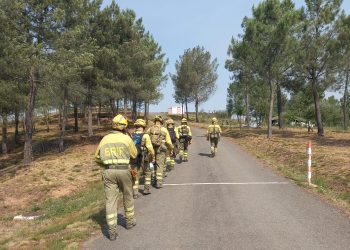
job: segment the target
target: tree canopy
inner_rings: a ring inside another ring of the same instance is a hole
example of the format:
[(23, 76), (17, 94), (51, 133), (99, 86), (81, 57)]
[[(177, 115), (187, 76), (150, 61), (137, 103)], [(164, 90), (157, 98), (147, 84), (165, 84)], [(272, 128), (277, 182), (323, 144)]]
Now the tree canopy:
[[(141, 19), (137, 18), (133, 10), (121, 10), (115, 1), (105, 8), (101, 8), (102, 0), (81, 0), (73, 1), (51, 0), (40, 1), (36, 0), (20, 0), (16, 1), (0, 0), (0, 65), (1, 69), (0, 76), (1, 87), (0, 94), (0, 115), (5, 122), (12, 114), (16, 117), (24, 116), (25, 130), (25, 144), (24, 163), (30, 163), (33, 157), (31, 145), (34, 123), (34, 113), (40, 111), (48, 119), (49, 111), (55, 108), (60, 110), (60, 136), (59, 149), (63, 152), (68, 110), (74, 106), (75, 124), (75, 131), (79, 130), (78, 117), (78, 110), (87, 113), (88, 129), (88, 136), (93, 136), (92, 121), (92, 109), (98, 107), (99, 113), (103, 106), (113, 115), (120, 111), (120, 105), (124, 105), (124, 114), (131, 108), (132, 114), (132, 119), (136, 119), (137, 114), (140, 109), (147, 111), (150, 103), (157, 102), (162, 96), (160, 91), (165, 78), (164, 72), (167, 62), (160, 46), (145, 28)], [(3, 132), (8, 124), (3, 121)], [(6, 154), (6, 149), (3, 144), (2, 152)]]

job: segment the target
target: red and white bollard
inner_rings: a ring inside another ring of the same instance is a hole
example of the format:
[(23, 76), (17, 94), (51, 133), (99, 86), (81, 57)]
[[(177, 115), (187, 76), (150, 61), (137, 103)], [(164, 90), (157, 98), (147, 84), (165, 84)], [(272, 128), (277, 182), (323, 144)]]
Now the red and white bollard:
[(311, 185), (312, 169), (311, 170), (312, 162), (312, 143), (310, 139), (308, 142), (308, 151), (307, 149), (308, 157), (307, 165), (308, 169), (307, 180), (309, 185)]
[(318, 186), (314, 184), (313, 185), (311, 181), (312, 175), (312, 143), (310, 139), (308, 142), (308, 147), (307, 151), (308, 155), (308, 159), (307, 163), (308, 171), (307, 177), (308, 185), (312, 187), (316, 187)]

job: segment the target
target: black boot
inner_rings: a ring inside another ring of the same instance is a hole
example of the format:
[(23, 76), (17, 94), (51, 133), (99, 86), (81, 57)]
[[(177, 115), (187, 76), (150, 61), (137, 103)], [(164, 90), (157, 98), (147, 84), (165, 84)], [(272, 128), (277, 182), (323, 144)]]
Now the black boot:
[(116, 232), (116, 228), (112, 228), (114, 229), (110, 229), (108, 230), (109, 234), (109, 238), (111, 241), (115, 241), (117, 239), (118, 235), (117, 230)]
[(136, 220), (134, 219), (130, 221), (127, 221), (126, 224), (126, 229), (129, 230), (135, 226), (136, 226)]

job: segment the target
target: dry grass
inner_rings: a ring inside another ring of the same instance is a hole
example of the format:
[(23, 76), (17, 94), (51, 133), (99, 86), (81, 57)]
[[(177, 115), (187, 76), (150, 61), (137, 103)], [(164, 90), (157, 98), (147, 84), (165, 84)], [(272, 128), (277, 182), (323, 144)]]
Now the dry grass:
[[(80, 248), (79, 243), (88, 237), (92, 231), (99, 230), (104, 222), (103, 201), (103, 191), (100, 179), (100, 170), (93, 161), (93, 155), (100, 137), (107, 133), (108, 128), (99, 131), (95, 128), (97, 136), (91, 139), (82, 138), (86, 131), (76, 134), (67, 131), (67, 148), (64, 153), (58, 154), (56, 140), (58, 133), (57, 128), (48, 133), (41, 129), (35, 134), (36, 152), (36, 161), (28, 168), (23, 168), (14, 173), (5, 175), (0, 177), (0, 248), (48, 248), (54, 249), (71, 248)], [(309, 139), (313, 139), (314, 182), (319, 185), (318, 191), (322, 193), (349, 211), (350, 195), (350, 134), (327, 132), (325, 138), (319, 138), (302, 130), (288, 129), (281, 131), (274, 131), (274, 136), (271, 140), (266, 139), (265, 130), (258, 129), (241, 130), (235, 129), (225, 129), (224, 134), (230, 137), (244, 148), (278, 170), (301, 184), (305, 183), (306, 177), (306, 144)], [(34, 222), (12, 221), (13, 216), (19, 213), (37, 211), (46, 214), (44, 218)], [(20, 163), (22, 156), (21, 147), (12, 149), (8, 159), (0, 159), (0, 166), (5, 167)]]
[[(103, 192), (100, 199), (86, 204), (86, 208), (78, 208), (75, 203), (70, 214), (49, 218), (35, 222), (12, 221), (13, 216), (27, 212), (37, 211), (49, 214), (56, 210), (61, 211), (72, 195), (81, 194), (75, 199), (84, 199), (92, 194), (81, 193), (97, 183), (101, 184), (100, 179), (101, 169), (94, 162), (94, 154), (100, 139), (106, 133), (109, 128), (102, 130), (95, 129), (95, 136), (91, 138), (83, 137), (87, 131), (76, 133), (68, 130), (65, 142), (66, 148), (65, 153), (58, 153), (57, 141), (58, 129), (54, 127), (49, 134), (39, 128), (34, 137), (34, 144), (35, 160), (30, 167), (24, 167), (14, 172), (0, 176), (0, 246), (8, 248), (31, 248), (36, 245), (45, 248), (46, 243), (53, 238), (57, 240), (59, 235), (67, 233), (64, 240), (69, 243), (69, 237), (73, 241), (84, 237), (80, 235), (72, 236), (68, 229), (72, 232), (72, 225), (67, 229), (64, 227), (76, 222), (80, 225), (88, 223), (88, 226), (79, 226), (79, 230), (85, 234), (89, 234), (90, 230), (96, 227), (97, 222), (93, 222), (89, 216), (94, 212), (99, 213), (101, 209), (100, 201), (103, 200)], [(23, 147), (13, 147), (7, 158), (0, 158), (1, 169), (21, 163)], [(53, 222), (59, 229), (54, 229), (52, 235), (48, 233)], [(62, 242), (57, 241), (57, 249), (61, 249)], [(101, 187), (98, 192), (102, 192)]]
[(239, 128), (233, 129), (225, 129), (223, 134), (228, 137), (232, 137), (234, 141), (240, 145), (246, 150), (264, 161), (268, 165), (273, 167), (288, 177), (298, 182), (299, 184), (304, 185), (306, 181), (307, 170), (306, 166), (307, 158), (307, 144), (308, 140), (312, 140), (313, 159), (313, 183), (318, 185), (317, 192), (322, 193), (328, 198), (343, 208), (350, 213), (350, 133), (343, 133), (327, 131), (325, 137), (319, 137), (314, 133), (309, 134), (305, 129), (294, 129), (274, 130), (273, 138), (267, 139), (265, 129), (247, 129), (239, 130)]

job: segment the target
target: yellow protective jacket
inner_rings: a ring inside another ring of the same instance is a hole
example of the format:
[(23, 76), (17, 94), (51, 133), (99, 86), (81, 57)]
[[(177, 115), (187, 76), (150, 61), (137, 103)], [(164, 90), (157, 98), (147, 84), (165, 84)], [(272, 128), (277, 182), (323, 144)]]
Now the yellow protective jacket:
[(113, 164), (114, 165), (128, 165), (130, 162), (130, 158), (135, 159), (137, 156), (137, 150), (131, 138), (127, 135), (119, 131), (113, 131), (113, 132), (103, 137), (96, 151), (95, 156), (96, 162), (100, 164), (107, 165)]
[[(169, 150), (173, 150), (174, 147), (171, 141), (171, 139), (168, 131), (167, 128), (163, 127), (160, 125), (152, 125), (155, 126), (161, 127), (161, 138), (163, 143), (166, 147)], [(151, 128), (147, 128), (149, 129), (145, 132), (150, 135), (151, 133)]]
[(191, 130), (189, 126), (187, 125), (181, 125), (176, 128), (176, 129), (178, 136), (178, 138), (181, 138), (183, 130), (185, 130), (185, 128), (188, 132), (187, 134), (191, 139), (190, 141), (192, 141), (192, 136)]
[(146, 133), (141, 131), (135, 131), (136, 134), (139, 134), (144, 133), (143, 137), (142, 135), (141, 147), (145, 147), (149, 153), (151, 157), (151, 160), (154, 160), (155, 158), (155, 152), (153, 147), (151, 141), (149, 134)]
[(212, 124), (211, 126), (210, 124), (207, 130), (207, 133), (206, 134), (208, 140), (210, 136), (210, 134), (214, 133), (218, 133), (218, 137), (220, 137), (222, 132), (221, 128), (220, 126), (216, 124)]

